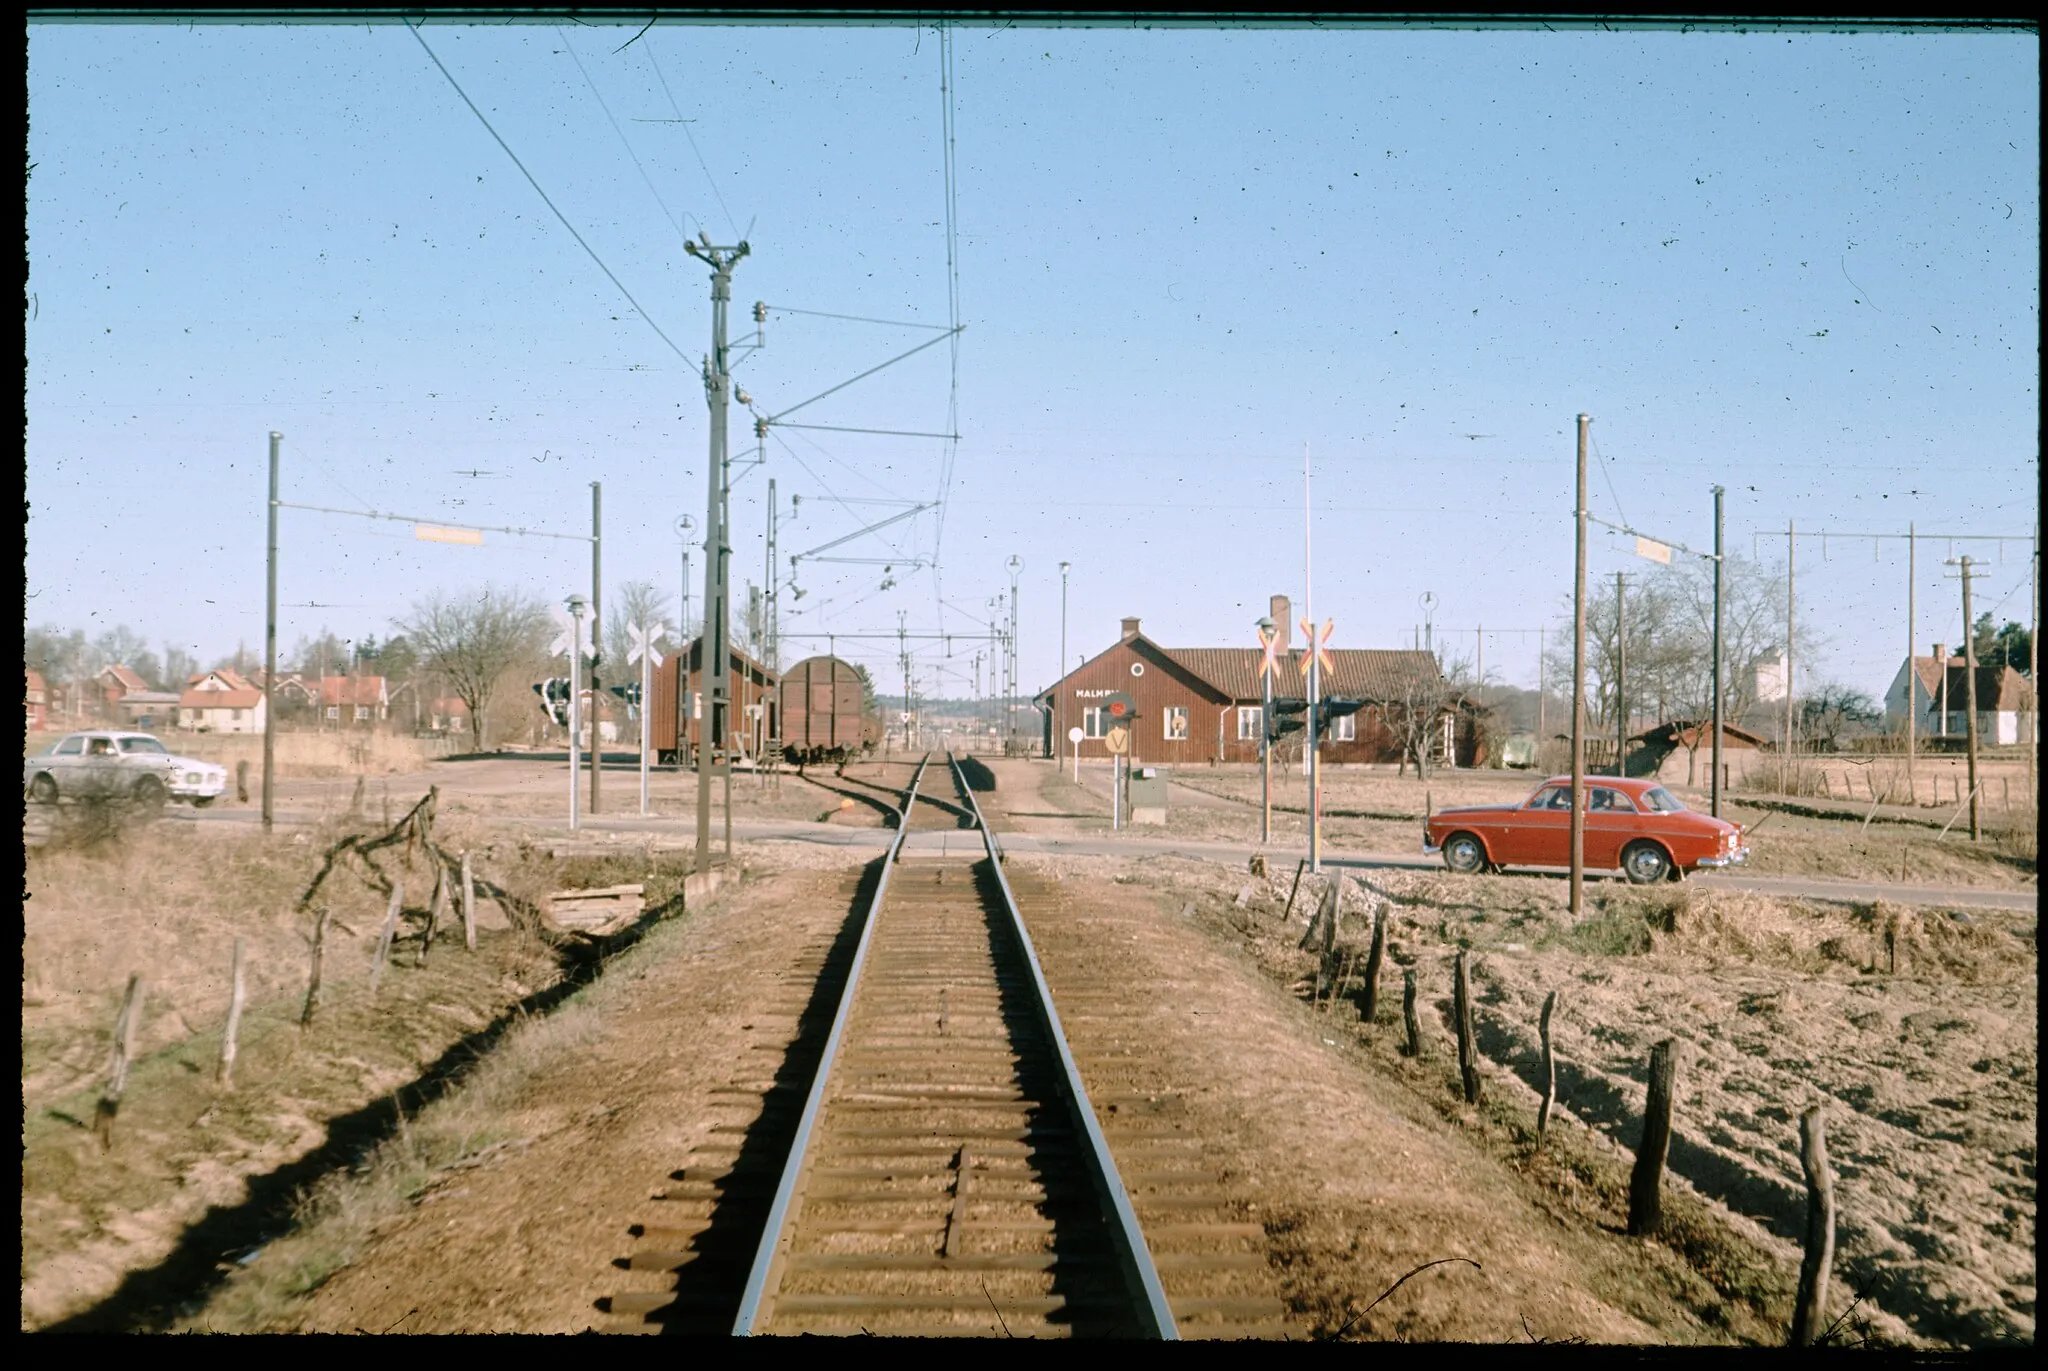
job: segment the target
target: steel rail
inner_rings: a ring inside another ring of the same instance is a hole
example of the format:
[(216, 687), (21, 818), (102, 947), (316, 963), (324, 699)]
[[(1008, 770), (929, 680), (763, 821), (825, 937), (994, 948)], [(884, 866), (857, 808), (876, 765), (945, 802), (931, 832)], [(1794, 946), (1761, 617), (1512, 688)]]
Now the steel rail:
[(956, 757), (948, 752), (948, 763), (985, 844), (992, 872), (1031, 975), (1035, 1004), (1049, 1040), (1056, 1048), (1060, 1064), (1059, 1083), (1087, 1140), (1086, 1157), (1099, 1198), (1112, 1221), (1109, 1225), (1120, 1264), (1141, 1318), (1148, 1323), (1139, 1334), (1164, 1340), (1179, 1340), (1179, 1333), (1164, 1288), (1132, 1204), (1091, 1103), (1026, 926), (1003, 869), (1003, 857), (998, 841), (983, 815)]
[(817, 1067), (750, 1271), (732, 1330), (733, 1337), (753, 1336), (763, 1320), (765, 1301), (785, 1253), (798, 1204), (797, 1195), (817, 1121), (822, 1112), (835, 1058), (844, 1038), (861, 977), (887, 891), (891, 871), (899, 860), (919, 787), (929, 759), (929, 754), (919, 762), (898, 813), (896, 833), (889, 847), (846, 978), (835, 1015)]

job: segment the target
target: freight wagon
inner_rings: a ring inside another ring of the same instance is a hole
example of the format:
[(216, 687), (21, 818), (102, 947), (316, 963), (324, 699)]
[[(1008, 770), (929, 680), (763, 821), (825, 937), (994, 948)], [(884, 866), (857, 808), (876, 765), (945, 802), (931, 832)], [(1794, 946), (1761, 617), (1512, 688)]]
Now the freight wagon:
[[(645, 716), (649, 739), (658, 762), (663, 764), (690, 763), (690, 755), (679, 756), (679, 740), (687, 755), (695, 750), (706, 707), (701, 662), (701, 639), (694, 639), (685, 648), (668, 656), (653, 674), (651, 699), (646, 702)], [(737, 759), (759, 754), (761, 741), (778, 727), (775, 709), (777, 678), (773, 672), (738, 649), (731, 648), (728, 690), (732, 708), (722, 736), (712, 737), (714, 752)]]
[(790, 764), (841, 763), (870, 752), (879, 744), (882, 729), (879, 715), (868, 705), (866, 683), (858, 669), (835, 656), (816, 656), (795, 664), (784, 673), (780, 681), (779, 715), (783, 755)]

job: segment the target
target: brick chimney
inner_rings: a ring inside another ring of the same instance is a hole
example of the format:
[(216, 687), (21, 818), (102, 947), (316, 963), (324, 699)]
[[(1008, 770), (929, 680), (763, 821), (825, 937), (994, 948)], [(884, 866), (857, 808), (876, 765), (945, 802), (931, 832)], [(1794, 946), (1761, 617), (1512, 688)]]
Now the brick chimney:
[(1282, 595), (1275, 595), (1270, 598), (1269, 615), (1279, 630), (1279, 641), (1282, 648), (1291, 650), (1291, 603), (1289, 597)]
[(1140, 635), (1140, 617), (1126, 617), (1121, 620), (1121, 641), (1129, 641)]

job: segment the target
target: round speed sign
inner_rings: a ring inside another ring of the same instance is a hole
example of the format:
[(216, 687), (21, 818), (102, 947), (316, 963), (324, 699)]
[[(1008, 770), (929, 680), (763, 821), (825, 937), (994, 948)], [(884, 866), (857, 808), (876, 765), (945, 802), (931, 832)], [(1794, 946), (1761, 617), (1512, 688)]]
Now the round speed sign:
[(1084, 730), (1080, 727), (1076, 726), (1069, 729), (1067, 735), (1068, 741), (1073, 744), (1078, 744), (1084, 739), (1085, 735)]

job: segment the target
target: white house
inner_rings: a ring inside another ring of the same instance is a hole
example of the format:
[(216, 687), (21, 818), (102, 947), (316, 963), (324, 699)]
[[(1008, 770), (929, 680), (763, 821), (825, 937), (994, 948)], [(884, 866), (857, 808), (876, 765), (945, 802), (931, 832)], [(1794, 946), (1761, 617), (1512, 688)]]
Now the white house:
[(266, 709), (264, 693), (232, 670), (224, 668), (192, 677), (177, 700), (178, 727), (193, 731), (225, 733), (261, 733), (265, 727)]
[[(1964, 737), (1968, 730), (1968, 675), (1965, 657), (1950, 655), (1944, 645), (1937, 644), (1933, 656), (1915, 656), (1901, 666), (1885, 696), (1886, 723), (1893, 731), (1904, 732), (1908, 709), (1914, 712), (1917, 732), (1922, 736)], [(1976, 675), (1979, 738), (1987, 745), (2010, 745), (2034, 741), (2037, 705), (2030, 682), (2010, 666), (1979, 666)]]

